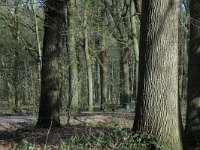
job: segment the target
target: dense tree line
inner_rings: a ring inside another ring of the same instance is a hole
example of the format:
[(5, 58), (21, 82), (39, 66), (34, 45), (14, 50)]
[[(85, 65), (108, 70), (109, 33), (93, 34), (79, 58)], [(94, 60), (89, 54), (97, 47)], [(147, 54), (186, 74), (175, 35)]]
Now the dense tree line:
[(1, 105), (10, 107), (16, 112), (23, 112), (25, 107), (30, 112), (39, 114), (36, 127), (41, 128), (56, 127), (60, 126), (60, 113), (79, 112), (82, 108), (92, 112), (96, 107), (103, 111), (120, 107), (135, 111), (135, 117), (133, 127), (133, 132), (143, 132), (156, 135), (161, 143), (168, 145), (169, 149), (185, 149), (185, 139), (190, 143), (198, 143), (200, 138), (199, 97), (200, 81), (199, 76), (200, 24), (200, 2), (196, 0), (187, 1), (169, 0), (90, 0), (47, 0), (43, 1), (35, 0), (7, 0), (1, 1), (0, 18), (0, 30), (1, 34), (0, 45), (0, 95)]

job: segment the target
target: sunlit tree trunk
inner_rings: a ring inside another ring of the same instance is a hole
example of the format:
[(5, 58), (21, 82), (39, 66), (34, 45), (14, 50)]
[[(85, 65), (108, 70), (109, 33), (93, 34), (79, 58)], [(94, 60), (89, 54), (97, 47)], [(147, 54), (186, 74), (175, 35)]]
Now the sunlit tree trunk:
[(172, 150), (182, 150), (182, 143), (180, 133), (179, 115), (178, 104), (178, 12), (179, 0), (167, 0), (163, 1), (159, 0), (144, 0), (142, 9), (140, 46), (141, 52), (140, 50), (139, 83), (138, 98), (136, 108), (136, 114), (134, 122), (133, 131), (139, 131), (149, 133), (157, 136), (161, 143), (168, 145), (168, 148)]
[(60, 104), (60, 88), (61, 84), (60, 79), (60, 63), (59, 65), (61, 51), (62, 47), (62, 35), (61, 35), (63, 23), (64, 9), (65, 3), (61, 1), (53, 0), (48, 0), (46, 1), (45, 2), (45, 16), (44, 25), (45, 23), (44, 29), (43, 54), (42, 59), (41, 84), (41, 93), (39, 111), (38, 121), (36, 127), (42, 127), (46, 128), (50, 126), (52, 127), (59, 126), (60, 126), (59, 110)]
[(137, 14), (135, 7), (135, 3), (131, 0), (130, 3), (130, 7), (131, 23), (132, 36), (134, 51), (135, 60), (134, 71), (134, 89), (135, 93), (132, 93), (135, 95), (135, 99), (137, 97), (138, 89), (138, 80), (139, 72), (138, 74), (139, 66), (139, 44), (138, 31), (137, 26), (138, 28), (138, 22), (139, 24), (137, 17), (138, 17)]

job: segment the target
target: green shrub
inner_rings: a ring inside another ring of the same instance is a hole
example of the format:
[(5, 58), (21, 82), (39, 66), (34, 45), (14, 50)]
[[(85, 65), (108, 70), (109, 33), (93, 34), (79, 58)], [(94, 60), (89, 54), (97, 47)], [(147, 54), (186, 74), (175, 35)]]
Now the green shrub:
[(94, 149), (105, 149), (124, 150), (146, 150), (150, 149), (163, 150), (167, 150), (166, 146), (160, 146), (156, 137), (154, 136), (143, 133), (138, 133), (133, 135), (129, 133), (125, 130), (123, 130), (119, 128), (113, 128), (106, 132), (101, 132), (94, 134), (91, 135), (86, 138), (82, 139), (73, 140), (68, 146), (72, 148), (73, 149), (79, 150)]
[[(82, 137), (75, 136), (70, 139), (68, 143), (62, 142), (60, 142), (59, 146), (55, 149), (62, 150), (167, 150), (167, 148), (168, 147), (159, 145), (156, 137), (145, 133), (137, 133), (133, 135), (131, 133), (129, 129), (129, 131), (119, 128), (111, 128), (105, 131), (99, 131), (98, 133), (94, 133), (90, 135), (86, 135)], [(24, 140), (21, 143), (14, 147), (17, 148), (30, 150), (34, 149), (33, 144), (30, 144), (28, 141)], [(46, 150), (51, 148), (46, 147)], [(45, 146), (42, 146), (40, 147), (44, 147)]]

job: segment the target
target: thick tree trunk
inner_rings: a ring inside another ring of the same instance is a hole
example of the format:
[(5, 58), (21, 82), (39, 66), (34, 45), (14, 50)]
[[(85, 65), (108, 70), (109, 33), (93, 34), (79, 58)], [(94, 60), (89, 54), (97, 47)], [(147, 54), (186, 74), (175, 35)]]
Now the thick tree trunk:
[(79, 93), (78, 73), (78, 63), (76, 50), (75, 35), (75, 29), (73, 13), (74, 13), (74, 6), (73, 0), (68, 0), (67, 5), (67, 17), (68, 29), (67, 42), (67, 46), (69, 55), (70, 63), (70, 72), (69, 89), (69, 105), (71, 109), (76, 110), (78, 109), (78, 97)]
[(179, 123), (178, 98), (178, 12), (179, 0), (167, 0), (163, 1), (159, 0), (147, 0), (143, 2), (142, 13), (142, 17), (140, 45), (141, 53), (140, 52), (139, 80), (138, 101), (137, 99), (136, 114), (133, 129), (133, 131), (140, 131), (156, 135), (161, 143), (167, 144), (169, 149), (174, 150), (181, 150), (182, 148)]
[(60, 120), (59, 116), (60, 102), (60, 64), (59, 64), (62, 45), (62, 38), (61, 34), (63, 23), (64, 9), (65, 3), (61, 1), (53, 0), (48, 0), (46, 1), (45, 2), (45, 18), (44, 25), (45, 23), (44, 34), (44, 40), (42, 61), (41, 82), (41, 93), (39, 111), (38, 121), (36, 127), (42, 127), (46, 128), (52, 126), (50, 127), (60, 126)]
[(189, 142), (200, 142), (200, 10), (200, 1), (198, 0), (191, 0), (190, 3), (190, 13), (191, 17), (190, 30), (190, 46), (189, 55), (188, 76), (188, 89), (187, 106), (186, 127), (186, 135), (188, 138)]

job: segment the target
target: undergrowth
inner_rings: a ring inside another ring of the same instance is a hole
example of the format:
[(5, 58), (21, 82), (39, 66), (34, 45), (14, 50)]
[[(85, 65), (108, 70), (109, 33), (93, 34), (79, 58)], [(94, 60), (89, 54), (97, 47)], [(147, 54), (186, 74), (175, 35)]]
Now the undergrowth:
[(162, 146), (158, 144), (158, 141), (156, 137), (148, 134), (142, 133), (137, 133), (133, 135), (130, 133), (130, 129), (129, 131), (119, 128), (111, 128), (109, 130), (91, 134), (90, 135), (86, 135), (82, 137), (74, 136), (70, 139), (68, 143), (63, 142), (61, 141), (59, 145), (56, 147), (49, 146), (43, 145), (37, 145), (29, 142), (25, 139), (22, 140), (20, 144), (15, 144), (12, 146), (12, 150), (36, 150), (38, 147), (43, 150), (167, 150), (167, 146)]

